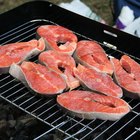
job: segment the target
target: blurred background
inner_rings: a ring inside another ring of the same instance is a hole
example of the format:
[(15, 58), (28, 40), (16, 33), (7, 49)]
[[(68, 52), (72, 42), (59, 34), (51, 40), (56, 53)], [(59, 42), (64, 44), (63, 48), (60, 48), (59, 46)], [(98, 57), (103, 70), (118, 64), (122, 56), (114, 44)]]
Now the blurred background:
[[(82, 2), (86, 5), (95, 13), (105, 21), (106, 23), (107, 24), (112, 26), (113, 24), (113, 19), (111, 10), (110, 1), (111, 0), (81, 0), (81, 2)], [(0, 14), (2, 14), (2, 13), (14, 8), (22, 4), (31, 1), (29, 0), (0, 0)], [(63, 2), (63, 3), (66, 2), (68, 2), (66, 3), (73, 1), (71, 0), (48, 0), (48, 1), (58, 5)]]

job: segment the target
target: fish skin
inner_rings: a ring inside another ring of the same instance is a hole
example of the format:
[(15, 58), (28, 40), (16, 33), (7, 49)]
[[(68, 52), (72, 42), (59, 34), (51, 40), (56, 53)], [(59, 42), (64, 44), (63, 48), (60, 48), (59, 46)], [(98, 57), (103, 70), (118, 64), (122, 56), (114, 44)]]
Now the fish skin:
[(82, 64), (78, 64), (78, 67), (76, 68), (74, 68), (74, 74), (77, 79), (81, 82), (81, 84), (85, 86), (89, 89), (93, 91), (95, 91), (109, 96), (113, 96), (116, 97), (121, 98), (123, 94), (122, 90), (118, 85), (114, 83), (113, 79), (108, 75), (106, 73), (102, 73), (97, 71), (93, 69), (87, 68), (86, 67), (81, 65)]
[(121, 63), (118, 59), (114, 58), (111, 58), (111, 62), (114, 70), (114, 72), (113, 76), (117, 84), (121, 87), (122, 87), (123, 91), (124, 91), (124, 95), (131, 98), (138, 99), (140, 98), (140, 81), (137, 81), (132, 74), (128, 72), (123, 68), (124, 64), (122, 65), (121, 66), (122, 61)]
[(27, 42), (23, 42), (7, 44), (0, 47), (0, 74), (7, 73), (8, 73), (10, 67), (13, 63), (17, 63), (18, 64), (24, 61), (25, 60), (26, 60), (33, 56), (37, 55), (41, 52), (45, 50), (45, 43), (43, 38), (38, 39), (40, 40), (34, 40), (36, 39)]
[(56, 73), (47, 69), (46, 67), (40, 64), (37, 64), (33, 62), (29, 62), (24, 61), (21, 65), (15, 64), (15, 63), (11, 65), (9, 72), (13, 77), (19, 80), (27, 86), (29, 87), (35, 92), (39, 94), (45, 95), (47, 96), (51, 95), (55, 95), (61, 93), (65, 90), (66, 86), (66, 84), (62, 77), (60, 76)]
[[(72, 55), (75, 50), (77, 46), (77, 43), (78, 39), (76, 35), (70, 30), (64, 27), (57, 25), (44, 25), (40, 26), (37, 30), (36, 33), (37, 38), (43, 37), (46, 41), (46, 48), (49, 50), (54, 50), (61, 53)], [(60, 44), (60, 45), (58, 44), (59, 42)]]
[(113, 71), (112, 66), (109, 59), (108, 60), (107, 55), (101, 46), (97, 43), (93, 41), (86, 40), (82, 40), (78, 42), (77, 45), (76, 51), (74, 52), (74, 56), (75, 60), (83, 65), (96, 70), (100, 72), (106, 73), (110, 75), (112, 75)]
[(127, 102), (126, 102), (122, 99), (109, 96), (101, 95), (94, 92), (78, 90), (74, 90), (72, 91), (63, 93), (63, 94), (57, 96), (57, 103), (65, 110), (70, 114), (81, 118), (88, 119), (95, 119), (108, 120), (115, 121), (121, 118), (125, 115), (130, 112), (131, 108)]
[[(70, 89), (71, 90), (76, 88), (80, 86), (80, 84), (79, 80), (75, 78), (73, 72), (73, 68), (76, 67), (75, 61), (74, 61), (73, 57), (67, 54), (60, 53), (56, 53), (58, 52), (51, 50), (47, 50), (49, 51), (42, 52), (39, 56), (38, 58), (41, 63), (45, 64), (45, 66), (62, 76), (65, 80), (67, 84), (67, 89)], [(63, 70), (59, 70), (61, 69), (59, 67), (63, 68)]]

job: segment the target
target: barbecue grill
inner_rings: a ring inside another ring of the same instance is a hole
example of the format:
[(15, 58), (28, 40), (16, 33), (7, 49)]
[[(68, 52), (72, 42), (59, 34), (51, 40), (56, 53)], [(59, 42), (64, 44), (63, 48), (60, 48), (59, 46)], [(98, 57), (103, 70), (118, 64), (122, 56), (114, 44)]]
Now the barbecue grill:
[[(8, 74), (2, 74), (0, 77), (0, 98), (6, 101), (20, 109), (36, 118), (40, 121), (47, 125), (50, 128), (46, 130), (45, 129), (43, 134), (33, 139), (37, 140), (41, 139), (45, 136), (58, 132), (62, 139), (69, 140), (89, 140), (93, 139), (98, 140), (102, 140), (106, 139), (111, 140), (119, 140), (123, 139), (127, 140), (136, 139), (140, 138), (140, 104), (139, 100), (131, 99), (124, 96), (123, 95), (123, 99), (129, 103), (132, 108), (132, 111), (119, 120), (114, 122), (112, 121), (106, 121), (95, 119), (91, 120), (81, 119), (74, 116), (70, 116), (62, 111), (57, 105), (55, 97), (44, 97), (37, 95), (33, 93), (21, 83)], [(140, 63), (140, 47), (139, 49), (140, 40), (139, 38), (112, 28), (108, 26), (86, 18), (79, 15), (66, 10), (46, 1), (33, 1), (22, 5), (12, 10), (0, 15), (0, 26), (1, 30), (0, 39), (0, 44), (3, 45), (9, 43), (15, 42), (26, 41), (33, 39), (36, 35), (36, 30), (40, 25), (47, 24), (51, 24), (60, 25), (65, 27), (73, 31), (77, 35), (79, 40), (83, 39), (94, 40), (98, 42), (104, 49), (108, 55), (113, 57), (120, 58), (123, 54), (127, 54)], [(37, 62), (37, 56), (30, 59)]]

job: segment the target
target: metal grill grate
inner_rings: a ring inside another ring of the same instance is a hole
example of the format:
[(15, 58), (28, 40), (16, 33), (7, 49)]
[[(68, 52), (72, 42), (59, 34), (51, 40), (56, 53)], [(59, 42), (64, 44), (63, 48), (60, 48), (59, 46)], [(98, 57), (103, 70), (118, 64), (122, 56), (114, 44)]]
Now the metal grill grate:
[[(84, 140), (93, 139), (97, 140), (106, 139), (110, 140), (119, 139), (119, 140), (123, 139), (128, 140), (135, 139), (140, 136), (140, 114), (139, 116), (140, 110), (140, 101), (124, 97), (124, 100), (128, 102), (132, 106), (132, 111), (121, 119), (115, 122), (98, 120), (99, 119), (93, 120), (89, 120), (81, 119), (74, 117), (72, 117), (63, 112), (57, 105), (54, 96), (53, 98), (43, 97), (37, 95), (25, 87), (22, 83), (18, 81), (8, 74), (0, 75), (0, 97), (19, 108), (25, 112), (31, 115), (50, 126), (51, 126), (51, 129), (43, 134), (34, 139), (37, 140), (57, 130), (62, 134), (65, 140), (79, 140), (77, 139)], [(53, 22), (44, 20), (32, 20), (34, 21), (29, 21), (5, 33), (0, 36), (0, 44), (2, 45), (7, 43), (25, 41), (35, 38), (35, 32), (38, 27), (43, 24), (54, 24)], [(111, 49), (102, 44), (107, 54), (114, 57), (119, 58), (123, 53), (117, 50)], [(80, 39), (91, 39), (78, 34), (77, 34)], [(31, 61), (37, 61), (37, 57), (33, 57), (35, 58), (31, 58)]]

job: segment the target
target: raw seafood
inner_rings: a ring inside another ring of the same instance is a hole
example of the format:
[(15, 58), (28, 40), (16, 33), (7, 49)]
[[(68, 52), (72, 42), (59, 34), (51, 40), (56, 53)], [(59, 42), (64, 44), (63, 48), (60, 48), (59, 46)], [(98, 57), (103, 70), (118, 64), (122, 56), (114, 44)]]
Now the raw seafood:
[(39, 61), (46, 65), (48, 68), (54, 71), (62, 76), (66, 81), (67, 85), (70, 90), (77, 88), (79, 86), (80, 86), (79, 80), (74, 77), (73, 72), (73, 68), (76, 67), (75, 61), (74, 60), (70, 55), (66, 54), (58, 53), (52, 50), (50, 50), (48, 51), (42, 52), (39, 56)]
[(70, 30), (61, 26), (55, 25), (44, 25), (40, 26), (37, 30), (37, 37), (42, 37), (46, 39), (46, 43), (47, 49), (55, 50), (55, 51), (68, 54), (71, 55), (72, 55), (75, 50), (77, 46), (77, 40), (78, 40), (76, 35)]
[(94, 91), (110, 96), (118, 97), (118, 98), (122, 97), (122, 90), (119, 86), (114, 83), (112, 78), (108, 75), (105, 73), (101, 73), (93, 69), (87, 68), (86, 67), (81, 65), (80, 63), (77, 68), (74, 68), (74, 74), (77, 79), (79, 79), (80, 82), (85, 86)]
[(65, 109), (71, 114), (77, 116), (81, 118), (91, 119), (95, 119), (110, 120), (114, 121), (119, 119), (125, 115), (129, 112), (131, 108), (124, 100), (117, 98), (109, 96), (101, 95), (93, 92), (76, 90), (74, 91), (67, 92), (57, 96), (57, 103)]
[(65, 82), (61, 76), (54, 72), (49, 70), (44, 66), (40, 64), (37, 64), (33, 62), (28, 62), (24, 61), (21, 65), (13, 64), (11, 66), (9, 72), (12, 76), (16, 78), (22, 82), (26, 85), (28, 86), (34, 91), (40, 94), (47, 95), (54, 95), (58, 93), (62, 93), (66, 87), (66, 83)]
[(138, 81), (140, 81), (140, 64), (133, 60), (133, 59), (126, 55), (123, 55), (120, 60), (122, 67), (129, 73), (133, 76), (133, 78), (137, 80)]
[(45, 43), (43, 38), (38, 39), (40, 40), (34, 40), (36, 39), (27, 42), (23, 42), (7, 44), (0, 47), (0, 74), (4, 73), (8, 73), (9, 69), (9, 68), (13, 63), (17, 63), (17, 64), (29, 58), (34, 55), (36, 55), (43, 51), (45, 48)]
[[(123, 61), (125, 60), (121, 60), (122, 64), (123, 62), (122, 66), (119, 60), (115, 58), (111, 58), (112, 65), (114, 70), (114, 76), (115, 80), (118, 84), (119, 85), (123, 88), (124, 92), (125, 95), (131, 98), (140, 98), (140, 81), (136, 81), (138, 80), (134, 77), (137, 76), (132, 73), (131, 74), (129, 69), (131, 68), (133, 69), (132, 67), (128, 67), (124, 65), (126, 64)], [(123, 67), (125, 66), (125, 69)]]
[(97, 43), (93, 41), (86, 40), (82, 40), (77, 43), (77, 47), (75, 52), (74, 54), (74, 58), (75, 58), (77, 62), (81, 63), (83, 65), (87, 66), (100, 72), (102, 72), (106, 73), (110, 75), (112, 75), (113, 71), (111, 63), (102, 47)]

